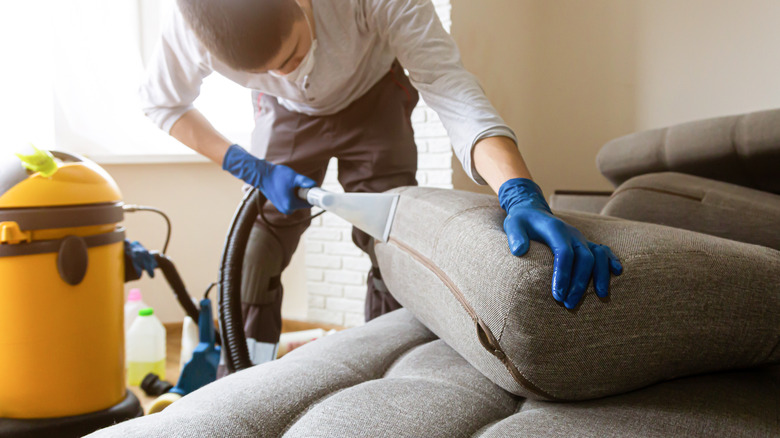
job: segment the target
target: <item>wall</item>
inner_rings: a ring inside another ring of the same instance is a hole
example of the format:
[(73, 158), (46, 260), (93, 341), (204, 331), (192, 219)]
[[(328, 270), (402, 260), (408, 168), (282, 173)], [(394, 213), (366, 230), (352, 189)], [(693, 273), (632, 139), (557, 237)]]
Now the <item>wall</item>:
[[(480, 0), (452, 0), (452, 33), (460, 48), (465, 66), (479, 78), (489, 98), (520, 138), (520, 148), (533, 175), (548, 196), (554, 189), (607, 190), (611, 187), (594, 166), (596, 152), (609, 139), (635, 131), (696, 119), (780, 107), (780, 25), (780, 2), (770, 0), (612, 0)], [(471, 190), (476, 186), (455, 166), (454, 187)]]

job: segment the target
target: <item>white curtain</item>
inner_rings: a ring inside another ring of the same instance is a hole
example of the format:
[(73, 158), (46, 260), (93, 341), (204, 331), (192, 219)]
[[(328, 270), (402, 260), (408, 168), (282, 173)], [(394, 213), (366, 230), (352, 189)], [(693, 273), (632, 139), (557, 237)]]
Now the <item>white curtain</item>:
[(24, 1), (4, 3), (0, 17), (0, 78), (0, 152), (13, 151), (25, 146), (29, 142), (40, 145), (51, 145), (54, 141), (54, 117), (52, 88), (53, 70), (51, 39), (52, 14), (38, 14), (42, 2)]
[[(0, 74), (0, 148), (17, 150), (29, 141), (42, 148), (57, 149), (83, 154), (102, 161), (133, 161), (133, 157), (192, 155), (192, 151), (154, 126), (141, 112), (138, 91), (143, 71), (142, 47), (148, 52), (149, 41), (155, 41), (159, 34), (160, 14), (169, 14), (172, 0), (34, 0), (9, 3), (0, 14), (0, 36), (3, 46)], [(252, 124), (249, 92), (217, 75), (211, 75), (203, 85), (201, 98), (195, 103), (221, 132), (238, 142), (247, 143)]]
[(184, 147), (151, 124), (140, 111), (137, 91), (143, 72), (141, 53), (141, 31), (138, 2), (131, 0), (110, 1), (100, 0), (55, 1), (51, 9), (55, 17), (54, 40), (56, 74), (54, 80), (55, 111), (57, 147), (91, 156), (122, 155), (188, 152)]

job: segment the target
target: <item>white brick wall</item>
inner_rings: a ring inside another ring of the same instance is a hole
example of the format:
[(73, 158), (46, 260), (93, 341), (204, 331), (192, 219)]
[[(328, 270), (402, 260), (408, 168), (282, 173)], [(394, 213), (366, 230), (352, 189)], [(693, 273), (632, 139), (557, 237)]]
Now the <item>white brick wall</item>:
[[(308, 301), (308, 320), (354, 327), (364, 322), (364, 301), (366, 289), (367, 272), (371, 265), (368, 257), (351, 242), (351, 225), (334, 215), (328, 213), (314, 220), (304, 237)], [(422, 99), (411, 115), (418, 152), (418, 167), (417, 178), (419, 185), (452, 189), (451, 149), (450, 142), (436, 113), (425, 105)], [(451, 23), (450, 16), (451, 7), (450, 0), (433, 0), (437, 12), (445, 28), (449, 31)], [(323, 186), (327, 190), (343, 192), (336, 178), (336, 161), (331, 159)]]

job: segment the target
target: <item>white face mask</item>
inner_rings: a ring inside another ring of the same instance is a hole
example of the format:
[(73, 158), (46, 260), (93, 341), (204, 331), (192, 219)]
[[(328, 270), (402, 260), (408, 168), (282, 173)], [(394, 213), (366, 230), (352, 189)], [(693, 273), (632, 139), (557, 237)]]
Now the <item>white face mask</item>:
[(301, 83), (310, 74), (314, 66), (314, 53), (317, 47), (317, 40), (313, 38), (313, 29), (309, 21), (308, 15), (304, 12), (305, 18), (310, 31), (310, 36), (312, 40), (309, 50), (301, 62), (294, 70), (287, 74), (283, 74), (273, 70), (268, 73), (275, 77), (282, 78), (294, 83)]

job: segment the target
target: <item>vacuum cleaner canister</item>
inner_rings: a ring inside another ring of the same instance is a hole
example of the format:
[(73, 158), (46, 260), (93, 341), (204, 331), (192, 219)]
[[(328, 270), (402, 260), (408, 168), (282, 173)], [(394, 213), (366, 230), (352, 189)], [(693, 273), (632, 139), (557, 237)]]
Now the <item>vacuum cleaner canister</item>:
[(123, 297), (124, 269), (123, 249), (124, 229), (117, 224), (123, 220), (121, 196), (116, 184), (104, 170), (94, 163), (80, 157), (59, 152), (37, 151), (36, 155), (28, 157), (0, 156), (0, 358), (0, 419), (37, 419), (74, 416), (104, 410), (121, 403), (126, 397), (124, 378)]

